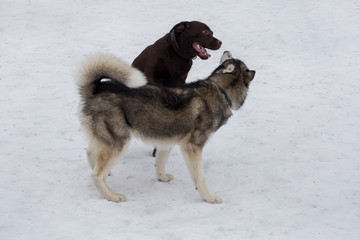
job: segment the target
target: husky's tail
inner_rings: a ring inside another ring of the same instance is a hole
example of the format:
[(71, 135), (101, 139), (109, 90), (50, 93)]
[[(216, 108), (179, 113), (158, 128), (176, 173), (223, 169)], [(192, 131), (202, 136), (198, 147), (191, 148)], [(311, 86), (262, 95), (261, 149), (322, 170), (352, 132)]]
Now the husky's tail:
[(82, 101), (86, 101), (93, 96), (96, 85), (100, 83), (101, 79), (105, 78), (122, 83), (128, 87), (133, 88), (139, 87), (145, 85), (147, 81), (144, 75), (138, 70), (130, 66), (124, 62), (120, 59), (110, 54), (97, 54), (87, 58), (83, 65), (78, 73), (77, 79), (77, 83)]

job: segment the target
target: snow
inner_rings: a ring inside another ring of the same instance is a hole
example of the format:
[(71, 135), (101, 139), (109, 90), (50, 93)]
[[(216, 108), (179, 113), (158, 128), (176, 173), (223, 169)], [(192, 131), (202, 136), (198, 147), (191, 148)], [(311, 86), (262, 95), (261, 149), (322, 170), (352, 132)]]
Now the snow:
[[(360, 82), (359, 75), (360, 3), (355, 0), (288, 1), (284, 0), (174, 1), (157, 0), (121, 1), (68, 0), (58, 1), (32, 0), (20, 1), (0, 0), (0, 147), (1, 179), (0, 194), (0, 239), (239, 239), (297, 239), (360, 240), (360, 126)], [(203, 202), (194, 188), (178, 147), (172, 152), (167, 168), (176, 178), (170, 183), (159, 183), (155, 178), (154, 159), (150, 156), (151, 148), (134, 139), (123, 161), (113, 170), (108, 182), (113, 189), (126, 195), (128, 202), (115, 203), (104, 200), (92, 184), (85, 152), (87, 144), (77, 117), (79, 98), (73, 77), (83, 58), (95, 52), (113, 53), (130, 63), (145, 47), (164, 35), (173, 25), (184, 20), (199, 20), (208, 24), (224, 45), (219, 51), (212, 51), (210, 60), (195, 60), (187, 81), (206, 77), (218, 64), (222, 51), (227, 50), (257, 72), (245, 104), (212, 138), (204, 149), (204, 167), (209, 188), (223, 199), (224, 203), (215, 205)]]

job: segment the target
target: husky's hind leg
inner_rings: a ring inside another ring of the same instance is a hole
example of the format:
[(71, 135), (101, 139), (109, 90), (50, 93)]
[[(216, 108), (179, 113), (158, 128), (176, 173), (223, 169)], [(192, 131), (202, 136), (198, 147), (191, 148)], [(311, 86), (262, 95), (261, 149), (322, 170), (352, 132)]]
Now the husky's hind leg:
[(96, 153), (97, 158), (92, 175), (93, 181), (97, 189), (104, 198), (110, 201), (119, 202), (126, 201), (126, 197), (121, 194), (113, 192), (106, 183), (106, 179), (109, 174), (110, 170), (120, 161), (124, 154), (127, 148), (128, 144), (129, 143), (125, 143), (121, 149), (115, 148), (114, 147), (105, 145), (97, 146), (94, 150)]
[[(94, 140), (92, 141), (91, 141), (87, 150), (86, 151), (87, 155), (88, 163), (92, 170), (94, 170), (95, 165), (97, 160), (97, 152), (95, 151), (96, 147), (96, 144)], [(111, 172), (109, 172), (108, 176), (111, 176)]]
[(173, 175), (169, 174), (168, 175), (165, 171), (166, 164), (168, 160), (168, 158), (172, 149), (172, 147), (163, 149), (158, 147), (157, 149), (156, 158), (156, 174), (159, 181), (168, 182), (174, 179)]
[(86, 151), (87, 155), (88, 163), (92, 170), (93, 169), (94, 169), (97, 159), (95, 148), (96, 144), (95, 145), (94, 141), (90, 141), (89, 145)]

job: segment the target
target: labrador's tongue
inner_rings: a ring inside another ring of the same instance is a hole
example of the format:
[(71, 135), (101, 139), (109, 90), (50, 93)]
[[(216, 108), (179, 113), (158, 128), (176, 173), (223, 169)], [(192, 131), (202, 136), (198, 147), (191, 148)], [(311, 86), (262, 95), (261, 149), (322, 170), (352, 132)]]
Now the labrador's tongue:
[(197, 51), (199, 56), (202, 58), (208, 58), (212, 56), (206, 51), (206, 50), (203, 46), (196, 42), (193, 43), (193, 48)]

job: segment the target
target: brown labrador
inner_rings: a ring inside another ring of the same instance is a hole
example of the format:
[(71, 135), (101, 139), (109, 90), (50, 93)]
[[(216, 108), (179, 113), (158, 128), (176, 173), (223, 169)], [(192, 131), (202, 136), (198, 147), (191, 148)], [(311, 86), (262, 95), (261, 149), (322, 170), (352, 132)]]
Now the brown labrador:
[(205, 49), (218, 50), (221, 46), (222, 42), (214, 37), (210, 28), (206, 24), (196, 21), (189, 22), (185, 21), (177, 24), (164, 36), (151, 45), (144, 49), (138, 57), (133, 61), (132, 65), (144, 73), (148, 80), (148, 84), (158, 86), (162, 91), (165, 103), (173, 106), (178, 100), (177, 96), (172, 92), (167, 89), (167, 87), (176, 86), (184, 84), (192, 64), (192, 60), (198, 55), (201, 59), (207, 59), (211, 56)]

